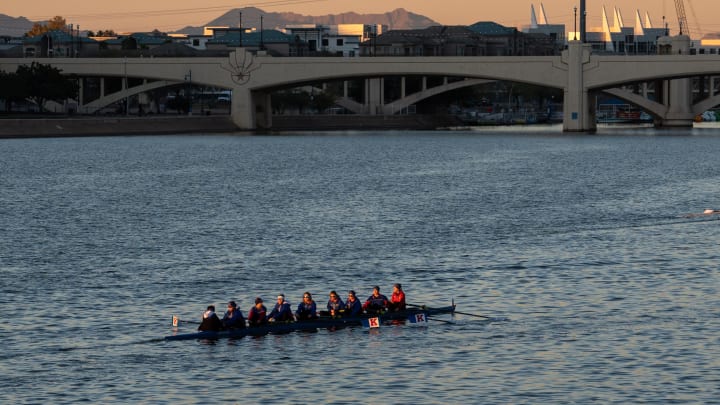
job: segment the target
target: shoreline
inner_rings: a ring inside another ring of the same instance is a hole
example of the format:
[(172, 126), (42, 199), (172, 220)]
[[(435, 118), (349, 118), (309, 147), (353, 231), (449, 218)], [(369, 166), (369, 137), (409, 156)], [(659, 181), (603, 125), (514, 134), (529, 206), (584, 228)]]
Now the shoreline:
[(0, 119), (0, 137), (5, 139), (14, 138), (71, 137), (125, 135), (163, 135), (202, 132), (215, 133), (240, 131), (232, 122), (229, 116), (170, 116), (138, 117), (83, 117), (61, 118), (16, 118)]
[(378, 130), (428, 130), (451, 127), (457, 124), (451, 117), (440, 115), (373, 116), (363, 115), (321, 115), (273, 116), (273, 127), (269, 129), (245, 130), (237, 128), (228, 115), (193, 116), (177, 115), (164, 115), (162, 116), (127, 117), (73, 117), (51, 118), (0, 118), (0, 139), (59, 137), (163, 135), (199, 133), (224, 133), (269, 134), (286, 131)]

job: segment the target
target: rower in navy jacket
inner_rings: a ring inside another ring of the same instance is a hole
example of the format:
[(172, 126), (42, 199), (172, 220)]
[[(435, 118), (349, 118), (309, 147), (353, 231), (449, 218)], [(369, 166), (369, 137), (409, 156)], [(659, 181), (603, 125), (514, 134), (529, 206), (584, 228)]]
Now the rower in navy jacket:
[(357, 300), (356, 294), (354, 290), (350, 290), (348, 293), (348, 297), (345, 304), (344, 315), (354, 317), (360, 315), (362, 312), (362, 305), (358, 299)]
[(224, 315), (222, 320), (222, 324), (224, 329), (237, 329), (246, 327), (244, 317), (240, 309), (236, 305), (235, 301), (230, 301), (228, 304), (228, 308)]
[(293, 320), (293, 316), (291, 308), (289, 303), (285, 299), (284, 293), (277, 296), (277, 301), (272, 311), (268, 316), (268, 321), (272, 322), (279, 321), (277, 322), (291, 321)]
[(317, 308), (316, 304), (312, 298), (312, 295), (308, 292), (303, 293), (303, 301), (298, 305), (297, 310), (295, 314), (298, 321), (303, 320), (317, 319)]
[(373, 292), (371, 296), (370, 295), (363, 305), (363, 309), (369, 314), (378, 314), (383, 312), (387, 310), (389, 302), (386, 296), (380, 294), (380, 287), (378, 286), (373, 287)]
[(340, 315), (341, 311), (344, 309), (345, 305), (337, 293), (334, 290), (329, 293), (329, 299), (327, 304), (328, 314), (331, 316), (336, 316)]

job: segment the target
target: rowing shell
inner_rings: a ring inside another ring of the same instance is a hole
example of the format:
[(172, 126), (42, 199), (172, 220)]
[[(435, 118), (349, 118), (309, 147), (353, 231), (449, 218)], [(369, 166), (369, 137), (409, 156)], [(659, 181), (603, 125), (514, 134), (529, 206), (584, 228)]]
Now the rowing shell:
[(213, 340), (224, 338), (240, 338), (246, 336), (262, 336), (268, 334), (282, 334), (297, 331), (312, 331), (323, 328), (330, 329), (337, 329), (352, 326), (364, 325), (368, 327), (375, 327), (388, 322), (408, 320), (412, 323), (425, 322), (428, 316), (443, 314), (451, 314), (456, 310), (454, 305), (434, 308), (422, 307), (393, 312), (389, 312), (379, 315), (364, 315), (356, 317), (339, 318), (323, 317), (313, 320), (294, 322), (266, 324), (268, 325), (218, 331), (203, 331), (191, 333), (169, 335), (165, 337), (166, 341), (205, 339)]

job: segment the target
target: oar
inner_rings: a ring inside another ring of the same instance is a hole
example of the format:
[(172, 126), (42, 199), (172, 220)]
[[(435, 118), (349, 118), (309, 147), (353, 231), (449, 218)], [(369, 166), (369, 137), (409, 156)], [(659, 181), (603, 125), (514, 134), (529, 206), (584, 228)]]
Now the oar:
[(180, 324), (182, 323), (189, 324), (200, 324), (200, 322), (196, 321), (182, 320), (177, 317), (178, 316), (173, 316), (172, 319), (172, 326), (176, 327)]
[[(453, 314), (458, 314), (470, 316), (487, 319), (491, 319), (491, 317), (487, 316), (479, 315), (468, 313), (456, 311), (453, 311)], [(415, 304), (408, 303), (405, 305), (409, 306), (424, 309), (428, 309), (426, 308), (428, 307)]]
[(480, 315), (468, 313), (456, 311), (452, 312), (455, 314), (459, 314), (464, 315), (476, 317), (480, 318), (491, 319), (491, 317), (487, 316)]
[(439, 319), (430, 316), (426, 316), (427, 319), (429, 320), (446, 323), (447, 324), (452, 324), (454, 325), (455, 323), (450, 321)]

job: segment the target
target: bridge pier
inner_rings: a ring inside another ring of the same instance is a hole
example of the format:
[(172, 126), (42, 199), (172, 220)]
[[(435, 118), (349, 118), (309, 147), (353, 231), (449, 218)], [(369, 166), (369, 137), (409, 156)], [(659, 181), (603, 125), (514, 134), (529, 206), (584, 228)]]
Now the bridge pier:
[(253, 101), (251, 91), (245, 88), (237, 86), (232, 90), (231, 113), (231, 117), (234, 124), (240, 129), (251, 130), (256, 128), (255, 117), (253, 105)]
[(365, 79), (365, 106), (369, 115), (383, 115), (384, 95), (384, 78), (380, 77), (373, 78)]
[[(668, 107), (664, 115), (655, 125), (659, 127), (692, 127), (694, 120), (692, 93), (692, 86), (691, 79), (685, 78), (680, 79), (665, 80), (664, 97), (663, 103)], [(691, 39), (685, 35), (679, 35), (672, 37), (665, 37), (658, 43), (669, 44), (670, 54), (688, 55), (690, 51)]]
[(692, 88), (690, 79), (674, 79), (668, 81), (667, 85), (668, 89), (666, 96), (665, 105), (667, 105), (667, 110), (663, 117), (655, 125), (659, 127), (692, 127), (695, 115), (692, 110)]
[(271, 95), (267, 92), (253, 92), (242, 87), (235, 87), (232, 92), (231, 117), (234, 124), (240, 129), (246, 130), (259, 129), (267, 129), (272, 127), (272, 114)]
[(567, 75), (568, 79), (564, 89), (564, 109), (563, 130), (566, 132), (596, 132), (596, 124), (594, 110), (594, 104), (590, 102), (589, 92), (584, 83), (584, 65), (590, 62), (591, 44), (584, 44), (579, 41), (570, 41), (567, 50), (563, 51), (562, 56), (563, 63), (567, 65), (568, 72)]

